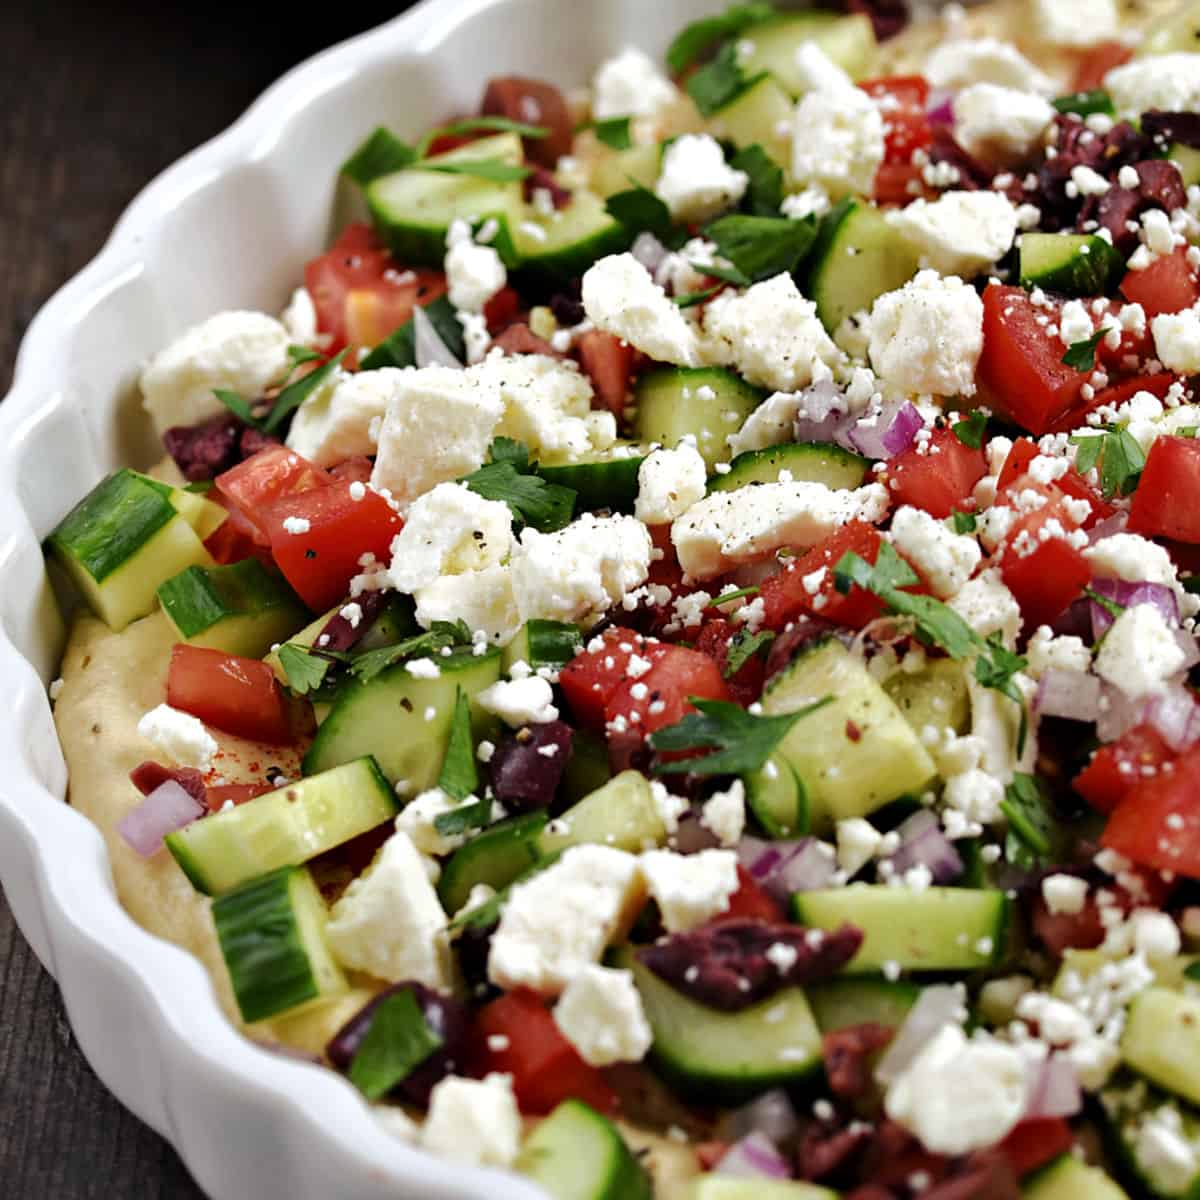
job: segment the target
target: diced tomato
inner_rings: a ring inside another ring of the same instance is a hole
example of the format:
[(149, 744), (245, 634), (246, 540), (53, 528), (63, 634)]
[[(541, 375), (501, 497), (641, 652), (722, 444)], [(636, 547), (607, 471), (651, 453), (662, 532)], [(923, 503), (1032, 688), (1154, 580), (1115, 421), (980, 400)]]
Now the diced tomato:
[[(765, 627), (778, 631), (801, 616), (810, 615), (855, 629), (862, 627), (882, 614), (882, 604), (876, 596), (856, 586), (844, 596), (836, 590), (833, 570), (846, 553), (852, 552), (873, 565), (877, 559), (882, 539), (877, 529), (863, 521), (853, 521), (839, 529), (826, 540), (761, 585), (760, 596), (763, 601)], [(810, 591), (803, 581), (824, 567), (825, 571), (814, 591)]]
[(953, 510), (972, 507), (972, 493), (976, 483), (987, 473), (985, 457), (981, 449), (968, 448), (950, 429), (934, 429), (925, 444), (919, 443), (890, 461), (886, 476), (886, 482), (896, 506), (907, 504), (924, 509), (937, 519), (948, 518)]
[(1105, 929), (1100, 919), (1099, 908), (1094, 898), (1089, 896), (1079, 911), (1075, 913), (1063, 911), (1051, 912), (1039, 890), (1033, 898), (1032, 924), (1035, 935), (1052, 955), (1059, 959), (1069, 949), (1085, 950), (1097, 948), (1105, 939)]
[(229, 508), (238, 528), (263, 547), (270, 544), (269, 534), (261, 525), (260, 518), (267, 508), (280, 499), (329, 485), (332, 481), (328, 473), (284, 446), (280, 445), (266, 448), (215, 478), (212, 498)]
[[(404, 523), (383, 497), (369, 489), (357, 500), (351, 494), (350, 485), (334, 484), (277, 500), (263, 509), (260, 520), (269, 534), (272, 554), (281, 572), (307, 605), (317, 611), (327, 609), (347, 595), (351, 578), (362, 571), (361, 558), (370, 553), (383, 562), (388, 560), (392, 540)], [(288, 531), (290, 522), (305, 522), (302, 533)]]
[[(1115, 507), (1107, 502), (1085, 482), (1073, 466), (1055, 481), (1055, 487), (1069, 497), (1086, 501), (1091, 509), (1090, 515), (1082, 524), (1085, 529), (1110, 516), (1116, 511)], [(1020, 476), (1024, 475), (1039, 452), (1036, 443), (1026, 438), (1016, 439), (997, 479), (997, 492), (1005, 492)]]
[(1141, 304), (1148, 320), (1158, 315), (1179, 312), (1191, 307), (1200, 299), (1200, 279), (1188, 260), (1188, 248), (1181, 247), (1172, 254), (1157, 258), (1143, 270), (1129, 270), (1121, 284), (1121, 291), (1129, 302)]
[(582, 368), (591, 380), (599, 405), (610, 410), (620, 421), (628, 400), (636, 353), (633, 347), (609, 333), (599, 330), (590, 330), (579, 338), (577, 345)]
[(634, 630), (613, 626), (603, 633), (603, 646), (595, 650), (584, 649), (561, 670), (559, 683), (573, 715), (578, 723), (595, 732), (603, 732), (606, 706), (611, 696), (625, 679), (630, 658), (636, 653), (639, 657), (653, 659), (665, 649), (662, 643), (646, 639)]
[(682, 646), (664, 645), (654, 657), (650, 669), (635, 679), (623, 679), (611, 695), (605, 709), (606, 723), (625, 721), (629, 728), (639, 730), (641, 737), (676, 723), (693, 708), (687, 698), (729, 700), (729, 692), (718, 665), (707, 654)]
[(1102, 844), (1140, 865), (1191, 877), (1200, 877), (1200, 748), (1193, 748), (1151, 777), (1144, 779), (1125, 796), (1112, 815), (1102, 837)]
[(1152, 446), (1135, 493), (1130, 514), (1128, 530), (1150, 536), (1161, 536), (1192, 544), (1200, 543), (1200, 443), (1193, 438), (1159, 437)]
[(521, 300), (519, 295), (512, 287), (504, 287), (494, 294), (484, 305), (483, 314), (489, 331), (493, 336), (499, 334), (513, 322), (521, 308)]
[(933, 135), (925, 112), (930, 86), (922, 76), (894, 76), (861, 82), (859, 86), (878, 101), (884, 101), (880, 106), (883, 114), (885, 135), (885, 164), (909, 164), (915, 152), (932, 145)]
[(933, 198), (934, 190), (925, 183), (922, 168), (910, 163), (890, 163), (884, 162), (877, 169), (873, 185), (873, 198), (880, 207), (905, 207), (917, 198)]
[(1133, 48), (1121, 41), (1109, 41), (1102, 43), (1087, 51), (1080, 60), (1072, 84), (1072, 91), (1089, 91), (1101, 88), (1108, 73), (1117, 67), (1129, 61), (1133, 54)]
[(1073, 601), (1091, 578), (1091, 567), (1081, 551), (1066, 539), (1080, 524), (1069, 513), (1064, 494), (1056, 487), (1046, 487), (1027, 475), (1015, 479), (1007, 494), (1023, 499), (1035, 493), (1043, 497), (1045, 502), (1015, 521), (1008, 532), (1000, 562), (1001, 576), (1020, 605), (1026, 629), (1031, 630), (1042, 624), (1048, 624)]
[(1112, 385), (1096, 393), (1091, 402), (1082, 402), (1050, 424), (1047, 433), (1069, 433), (1087, 424), (1087, 418), (1090, 413), (1101, 408), (1118, 408), (1140, 391), (1147, 391), (1161, 400), (1165, 397), (1177, 378), (1173, 373), (1165, 372), (1148, 376), (1136, 375)]
[(1068, 1122), (1060, 1117), (1024, 1119), (1010, 1133), (999, 1146), (999, 1150), (1008, 1160), (1015, 1174), (1022, 1177), (1069, 1151), (1074, 1143), (1074, 1134)]
[(1162, 766), (1177, 757), (1152, 726), (1144, 724), (1130, 729), (1116, 741), (1097, 750), (1086, 768), (1075, 777), (1072, 787), (1094, 808), (1103, 813), (1112, 813), (1132, 790), (1145, 779), (1156, 775)]
[(1048, 326), (1059, 322), (1059, 306), (1038, 307), (1023, 289), (992, 284), (983, 291), (984, 319), (984, 345), (976, 372), (982, 401), (1038, 437), (1048, 431), (1054, 421), (1076, 404), (1087, 375), (1061, 362), (1066, 349), (1060, 339), (1047, 333)]
[(269, 784), (231, 784), (217, 785), (207, 788), (206, 800), (210, 812), (214, 813), (222, 810), (226, 804), (239, 805), (276, 789)]
[[(257, 528), (237, 510), (232, 510), (230, 516), (204, 542), (205, 548), (219, 565), (229, 565), (255, 556), (266, 563), (272, 563), (268, 547), (261, 545), (257, 539), (259, 535)], [(213, 499), (220, 501), (220, 497), (214, 494)]]
[(328, 348), (332, 353), (346, 345), (373, 346), (410, 319), (415, 304), (428, 304), (447, 290), (443, 274), (427, 269), (405, 270), (397, 267), (387, 250), (378, 245), (370, 228), (358, 223), (349, 225), (329, 252), (310, 261), (305, 268), (305, 284), (317, 311), (318, 329), (332, 338)]
[(355, 482), (368, 483), (373, 472), (373, 464), (372, 459), (364, 455), (355, 455), (336, 464), (329, 469), (329, 474), (332, 479), (349, 484)]
[(167, 680), (167, 702), (172, 707), (194, 715), (207, 724), (231, 734), (271, 744), (285, 744), (293, 741), (285, 698), (269, 665), (261, 660), (244, 658), (213, 649), (177, 644), (172, 651)]
[(730, 898), (728, 909), (712, 920), (712, 924), (739, 919), (760, 919), (773, 924), (786, 922), (788, 918), (782, 907), (756, 882), (745, 868), (739, 865), (737, 869), (739, 886)]
[[(696, 650), (709, 656), (717, 665), (725, 678), (727, 670), (730, 646), (746, 628), (722, 617), (707, 622), (702, 626), (695, 645)], [(738, 703), (744, 707), (757, 700), (761, 694), (765, 678), (765, 662), (761, 654), (755, 653), (745, 660), (737, 672), (726, 680), (730, 696)]]
[(522, 1113), (544, 1115), (568, 1098), (581, 1100), (604, 1114), (614, 1114), (618, 1104), (617, 1096), (597, 1069), (588, 1065), (563, 1035), (541, 997), (524, 989), (510, 992), (483, 1006), (477, 1013), (474, 1028), (477, 1047), (476, 1073), (500, 1072), (512, 1075), (514, 1091)]

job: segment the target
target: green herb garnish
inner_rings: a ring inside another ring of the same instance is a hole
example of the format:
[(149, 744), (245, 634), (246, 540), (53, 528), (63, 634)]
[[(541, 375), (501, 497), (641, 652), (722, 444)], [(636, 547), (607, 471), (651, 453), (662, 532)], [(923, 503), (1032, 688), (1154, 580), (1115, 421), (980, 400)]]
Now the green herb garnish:
[(746, 30), (775, 15), (775, 8), (768, 2), (732, 4), (723, 14), (698, 20), (687, 25), (673, 40), (666, 53), (666, 61), (672, 73), (678, 74), (693, 62), (713, 44), (724, 39), (737, 37)]
[(952, 431), (961, 443), (972, 449), (979, 449), (982, 445), (987, 422), (987, 415), (979, 410), (975, 410), (966, 418), (955, 423), (952, 427)]
[[(439, 788), (454, 799), (461, 801), (476, 792), (479, 786), (479, 778), (471, 729), (470, 703), (462, 688), (458, 686), (456, 690), (455, 707), (445, 756), (437, 784)], [(455, 814), (442, 814), (448, 817)]]
[(1091, 338), (1078, 342), (1072, 343), (1060, 361), (1065, 365), (1081, 372), (1094, 370), (1096, 354), (1100, 343), (1108, 333), (1107, 326), (1097, 331)]
[(368, 1030), (350, 1064), (348, 1074), (351, 1081), (371, 1101), (377, 1100), (410, 1075), (412, 1071), (442, 1046), (442, 1038), (428, 1025), (412, 990), (404, 990), (385, 997), (374, 1010)]

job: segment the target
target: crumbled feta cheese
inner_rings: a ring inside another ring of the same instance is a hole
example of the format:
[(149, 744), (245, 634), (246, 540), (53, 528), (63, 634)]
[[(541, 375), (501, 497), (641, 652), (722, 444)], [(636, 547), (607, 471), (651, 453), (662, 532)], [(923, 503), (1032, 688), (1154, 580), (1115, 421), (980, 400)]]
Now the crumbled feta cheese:
[(1050, 913), (1075, 915), (1082, 911), (1088, 892), (1088, 885), (1085, 879), (1063, 874), (1053, 874), (1042, 880), (1042, 896)]
[(1120, 16), (1116, 0), (1034, 0), (1034, 25), (1039, 38), (1050, 45), (1074, 49), (1084, 49), (1117, 39), (1120, 33)]
[(599, 960), (610, 941), (623, 934), (645, 899), (645, 880), (637, 857), (607, 846), (583, 845), (568, 848), (556, 862), (512, 889), (491, 942), (488, 964), (489, 980), (503, 988), (528, 987), (547, 995), (558, 995), (584, 967)]
[(711, 495), (696, 504), (672, 525), (671, 537), (685, 574), (694, 579), (706, 579), (722, 574), (738, 564), (762, 559), (781, 546), (810, 547), (830, 536), (838, 528), (854, 519), (876, 524), (888, 512), (888, 492), (881, 484), (869, 484), (855, 490), (833, 489), (819, 483), (804, 481), (753, 485)]
[(871, 194), (875, 175), (884, 158), (885, 139), (883, 115), (874, 100), (859, 88), (811, 91), (803, 96), (795, 110), (793, 129), (792, 174), (797, 188), (815, 184), (835, 199), (850, 194)]
[(1118, 533), (1102, 539), (1084, 552), (1094, 576), (1101, 579), (1117, 579), (1129, 582), (1147, 581), (1171, 588), (1185, 615), (1192, 609), (1194, 602), (1179, 581), (1177, 569), (1168, 551), (1162, 546), (1136, 534)]
[(307, 396), (295, 413), (286, 440), (289, 448), (319, 466), (328, 467), (355, 455), (371, 455), (375, 453), (377, 432), (393, 397), (402, 386), (406, 373), (396, 368), (381, 368), (376, 370), (353, 373), (337, 371), (325, 386), (318, 387)]
[(491, 346), (491, 339), (486, 320), (482, 313), (459, 311), (454, 315), (462, 328), (466, 359), (469, 364), (476, 364), (482, 361)]
[(140, 736), (150, 741), (167, 757), (185, 766), (208, 770), (219, 748), (218, 744), (200, 720), (194, 716), (162, 703), (145, 713), (138, 722), (137, 731)]
[(588, 964), (567, 985), (554, 1009), (554, 1019), (560, 1030), (587, 1063), (598, 1068), (620, 1062), (638, 1062), (646, 1055), (654, 1039), (631, 971), (614, 969)]
[(955, 276), (943, 277), (932, 271), (922, 271), (900, 290), (886, 293), (876, 300), (872, 310), (869, 351), (872, 368), (891, 387), (901, 393), (947, 396), (975, 394), (975, 372), (983, 343), (983, 306), (976, 292)]
[(888, 213), (888, 221), (919, 251), (921, 268), (930, 268), (944, 275), (957, 275), (970, 278), (986, 270), (1010, 251), (1017, 232), (1016, 212), (1010, 201), (1000, 193), (951, 191), (932, 202), (919, 198), (903, 209)]
[(954, 100), (955, 135), (968, 152), (1004, 163), (1014, 163), (1029, 157), (1041, 142), (1055, 115), (1053, 107), (1040, 95), (989, 82), (977, 82), (963, 89)]
[(283, 323), (265, 314), (247, 311), (228, 311), (217, 314), (191, 328), (154, 355), (143, 371), (140, 380), (144, 409), (150, 414), (158, 435), (172, 426), (192, 426), (227, 410), (214, 393), (214, 389), (232, 390), (253, 403), (269, 385), (286, 376), (290, 364), (286, 349), (291, 339)]
[(1156, 316), (1151, 320), (1156, 355), (1167, 369), (1186, 375), (1200, 373), (1200, 307), (1194, 307), (1177, 313), (1167, 313)]
[(1026, 1065), (1019, 1050), (980, 1033), (970, 1040), (957, 1025), (948, 1024), (927, 1041), (905, 1071), (888, 1085), (885, 1100), (886, 1114), (912, 1132), (928, 1151), (956, 1156), (993, 1145), (1004, 1138), (1019, 1121), (1026, 1101)]
[(992, 38), (968, 39), (945, 39), (929, 54), (922, 72), (934, 88), (954, 90), (973, 84), (986, 83), (998, 85), (1024, 93), (1034, 92), (1053, 96), (1057, 91), (1055, 82), (1037, 68), (1013, 44)]
[(935, 594), (944, 599), (956, 595), (980, 564), (982, 553), (976, 539), (967, 535), (957, 535), (946, 525), (923, 510), (912, 506), (902, 506), (893, 516), (891, 536), (896, 549), (926, 577)]
[(305, 287), (298, 287), (293, 293), (287, 306), (281, 314), (280, 319), (286, 330), (291, 343), (310, 347), (315, 345), (318, 340), (317, 313), (311, 295)]
[(397, 501), (406, 505), (439, 483), (454, 480), (479, 468), (485, 460), (493, 432), (504, 411), (498, 386), (470, 372), (439, 366), (403, 371), (389, 402), (378, 440), (378, 451), (371, 482), (378, 489), (388, 489)]
[(391, 1136), (405, 1142), (414, 1143), (418, 1141), (421, 1130), (419, 1125), (414, 1121), (399, 1107), (383, 1104), (376, 1104), (371, 1107), (372, 1114), (383, 1129)]
[(1137, 699), (1161, 689), (1169, 678), (1184, 667), (1185, 655), (1175, 636), (1174, 631), (1155, 606), (1147, 604), (1139, 604), (1127, 609), (1118, 616), (1100, 645), (1095, 658), (1095, 671), (1131, 699)]
[(459, 220), (452, 224), (447, 236), (448, 248), (443, 262), (448, 288), (448, 299), (457, 310), (481, 314), (485, 305), (507, 282), (507, 270), (497, 251), (492, 246), (476, 244), (472, 239), (470, 229), (466, 222)]
[(871, 823), (863, 818), (849, 818), (838, 821), (836, 826), (837, 860), (838, 869), (849, 879), (858, 873), (876, 854), (880, 848), (883, 838)]
[(1185, 1195), (1190, 1189), (1200, 1171), (1200, 1148), (1185, 1136), (1179, 1110), (1172, 1105), (1163, 1105), (1145, 1116), (1138, 1124), (1133, 1149), (1138, 1167), (1160, 1194)]
[(784, 197), (780, 209), (782, 215), (794, 220), (802, 220), (810, 216), (822, 216), (832, 208), (832, 201), (825, 189), (815, 184), (810, 184), (800, 190)]
[(421, 1143), (424, 1148), (444, 1157), (473, 1165), (510, 1167), (516, 1159), (520, 1146), (522, 1125), (510, 1075), (493, 1073), (486, 1076), (482, 1081), (449, 1075), (435, 1085), (431, 1092), (428, 1113), (421, 1131)]
[(447, 932), (447, 919), (425, 867), (426, 862), (407, 833), (397, 831), (390, 836), (366, 871), (351, 883), (333, 907), (325, 930), (330, 948), (344, 967), (365, 971), (379, 979), (392, 982), (414, 980), (442, 992), (453, 991), (453, 966)]
[(475, 804), (478, 798), (471, 796), (464, 802), (457, 801), (438, 787), (420, 793), (407, 803), (395, 821), (395, 829), (407, 835), (422, 855), (439, 856), (448, 854), (459, 847), (467, 839), (465, 834), (447, 835), (440, 833), (435, 826), (436, 818), (450, 812), (464, 804)]
[(593, 264), (582, 277), (582, 299), (586, 315), (595, 326), (627, 342), (654, 360), (681, 366), (699, 366), (698, 340), (694, 329), (680, 309), (654, 280), (644, 266), (629, 253), (607, 256)]
[(782, 392), (794, 391), (811, 383), (823, 367), (833, 366), (842, 360), (842, 355), (827, 334), (816, 312), (816, 304), (802, 296), (791, 276), (785, 272), (748, 288), (744, 293), (727, 291), (710, 302), (704, 311), (705, 357), (714, 364), (734, 366), (750, 383)]
[(694, 928), (729, 908), (730, 898), (739, 887), (736, 854), (731, 850), (712, 849), (685, 856), (668, 850), (645, 851), (641, 856), (641, 867), (651, 896), (659, 905), (664, 926), (668, 932), (683, 932)]
[(506, 561), (513, 545), (511, 508), (503, 502), (485, 499), (461, 483), (441, 483), (415, 500), (408, 512), (405, 525), (392, 541), (389, 573), (392, 586), (402, 592), (413, 593), (435, 581), (440, 576), (478, 570)]
[(1025, 653), (1028, 663), (1028, 673), (1034, 678), (1039, 678), (1046, 671), (1051, 669), (1074, 672), (1087, 672), (1091, 665), (1091, 649), (1078, 637), (1070, 635), (1056, 636), (1048, 626), (1040, 626), (1028, 643)]
[(984, 639), (995, 633), (1001, 633), (1007, 644), (1014, 645), (1021, 628), (1022, 620), (1020, 607), (1012, 593), (1003, 582), (998, 569), (990, 568), (968, 582), (950, 601), (950, 606)]
[(673, 84), (662, 75), (652, 59), (641, 49), (630, 46), (614, 57), (605, 61), (596, 72), (592, 82), (592, 116), (597, 120), (629, 115), (652, 116), (676, 100), (678, 93)]
[(745, 825), (745, 787), (740, 779), (735, 779), (727, 789), (713, 793), (703, 805), (701, 813), (701, 824), (715, 834), (723, 847), (736, 847), (742, 836)]
[(536, 675), (522, 679), (500, 680), (479, 693), (475, 700), (482, 708), (497, 715), (510, 727), (517, 728), (530, 724), (543, 724), (557, 720), (559, 713), (553, 702), (552, 684)]
[(443, 575), (415, 593), (417, 621), (424, 628), (430, 628), (433, 622), (463, 620), (472, 631), (485, 633), (487, 641), (502, 646), (512, 639), (522, 624), (514, 593), (512, 572), (507, 565), (494, 565), (481, 570), (454, 575)]
[(733, 169), (727, 164), (720, 144), (710, 134), (683, 134), (670, 143), (663, 152), (660, 174), (654, 190), (667, 205), (674, 219), (688, 223), (703, 223), (737, 204), (748, 186), (749, 178), (745, 172)]
[(1128, 920), (1132, 937), (1134, 951), (1152, 962), (1173, 958), (1181, 952), (1181, 935), (1175, 921), (1169, 914), (1149, 909), (1139, 909), (1132, 913)]
[(1169, 112), (1194, 111), (1200, 108), (1200, 53), (1172, 53), (1138, 58), (1114, 69), (1105, 76), (1104, 84), (1120, 117), (1133, 119), (1150, 110), (1157, 109)]
[(794, 50), (793, 61), (797, 91), (801, 94), (816, 91), (832, 94), (851, 91), (855, 85), (845, 70), (830, 59), (815, 41), (804, 41)]
[(694, 446), (685, 443), (674, 449), (660, 449), (653, 452), (642, 462), (638, 472), (638, 492), (634, 516), (647, 525), (656, 525), (673, 521), (684, 513), (690, 506), (703, 498), (707, 489), (707, 470), (705, 461)]
[(1001, 814), (1000, 806), (1005, 794), (1004, 784), (988, 771), (973, 767), (948, 779), (944, 788), (943, 801), (948, 808), (959, 811), (969, 820), (982, 825), (990, 825), (996, 822)]

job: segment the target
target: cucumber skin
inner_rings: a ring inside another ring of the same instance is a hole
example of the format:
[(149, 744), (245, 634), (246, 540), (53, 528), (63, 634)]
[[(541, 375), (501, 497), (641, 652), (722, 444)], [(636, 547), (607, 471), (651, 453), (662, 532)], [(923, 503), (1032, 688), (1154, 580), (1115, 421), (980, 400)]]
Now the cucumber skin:
[(437, 887), (439, 898), (448, 914), (453, 915), (461, 909), (475, 884), (485, 883), (500, 892), (543, 856), (538, 843), (548, 819), (545, 811), (514, 816), (482, 831), (458, 849), (445, 863)]
[(832, 488), (855, 489), (863, 484), (871, 464), (863, 457), (834, 444), (788, 443), (783, 445), (744, 452), (733, 459), (728, 472), (710, 479), (708, 485), (709, 492), (734, 490), (750, 483), (763, 482), (776, 482), (781, 471), (790, 471), (797, 482), (821, 482)]
[[(1020, 285), (1027, 289), (1038, 287), (1072, 297), (1089, 297), (1107, 293), (1118, 284), (1125, 271), (1125, 259), (1109, 243), (1099, 237), (1067, 234), (1036, 234), (1025, 234), (1020, 253)], [(1036, 262), (1048, 253), (1050, 258), (1057, 260), (1053, 267)], [(1052, 248), (1068, 253), (1054, 254)], [(1083, 253), (1083, 246), (1089, 247), (1088, 253)], [(1035, 260), (1032, 265), (1028, 261), (1031, 257)]]

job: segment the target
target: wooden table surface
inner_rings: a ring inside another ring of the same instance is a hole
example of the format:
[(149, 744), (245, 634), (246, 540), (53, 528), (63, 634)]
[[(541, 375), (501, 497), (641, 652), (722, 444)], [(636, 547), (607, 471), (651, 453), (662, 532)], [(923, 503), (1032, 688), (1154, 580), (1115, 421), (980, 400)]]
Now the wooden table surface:
[[(362, 0), (303, 19), (304, 6), (263, 0), (251, 5), (213, 1), (198, 5), (107, 0), (0, 0), (0, 397), (7, 390), (21, 332), (48, 295), (95, 255), (127, 201), (163, 167), (225, 127), (279, 74), (316, 50), (376, 24), (409, 5)], [(54, 982), (42, 969), (16, 928), (0, 891), (0, 1194), (11, 1200), (127, 1200), (200, 1200), (201, 1194), (170, 1147), (119, 1106), (100, 1085), (74, 1043)]]

